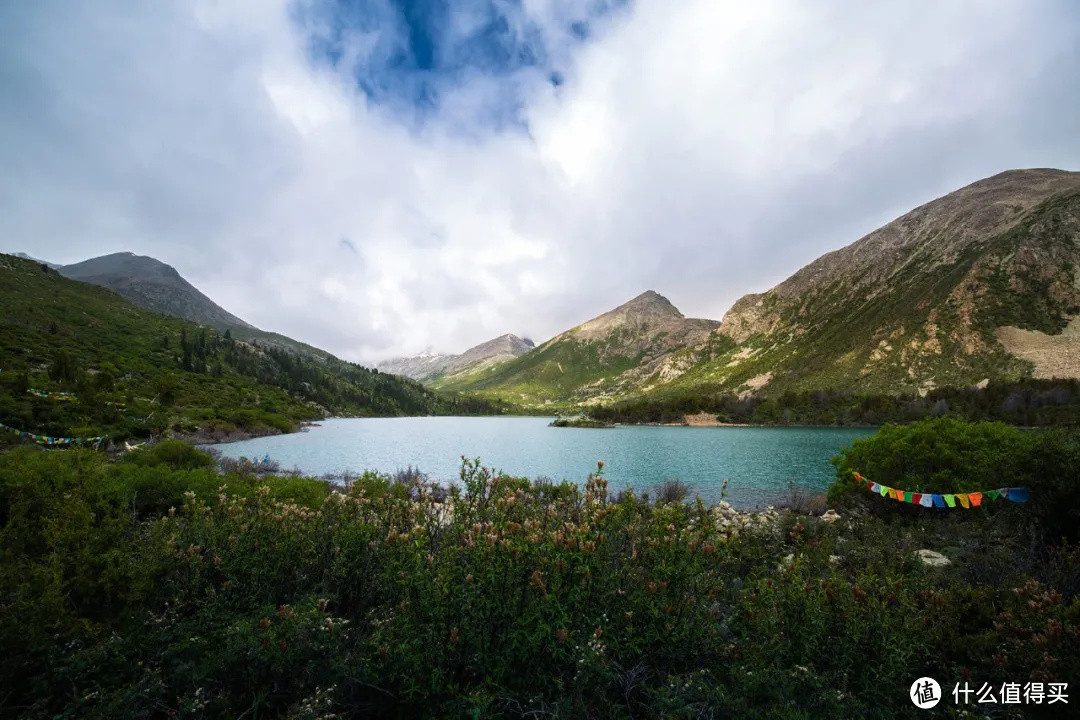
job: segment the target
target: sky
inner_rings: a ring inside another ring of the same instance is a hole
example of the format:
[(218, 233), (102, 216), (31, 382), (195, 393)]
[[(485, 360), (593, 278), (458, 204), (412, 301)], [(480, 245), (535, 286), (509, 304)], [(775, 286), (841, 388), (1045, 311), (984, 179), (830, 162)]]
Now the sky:
[(1069, 0), (910, 2), (657, 0), (154, 0), (0, 2), (0, 249), (65, 264), (121, 250), (152, 256), (169, 264), (224, 308), (248, 321), (367, 364), (427, 350), (457, 352), (508, 331), (540, 342), (652, 288), (689, 316), (719, 319), (740, 295), (766, 290), (821, 254), (847, 244), (920, 204), (995, 172), (1023, 166), (1080, 170), (1080, 4)]

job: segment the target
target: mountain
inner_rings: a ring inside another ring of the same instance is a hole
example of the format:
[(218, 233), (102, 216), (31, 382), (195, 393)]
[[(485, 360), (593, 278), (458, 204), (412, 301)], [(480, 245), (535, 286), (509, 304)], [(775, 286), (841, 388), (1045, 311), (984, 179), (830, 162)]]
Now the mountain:
[(534, 348), (534, 343), (528, 339), (524, 339), (512, 334), (506, 334), (475, 346), (460, 354), (449, 354), (427, 353), (415, 356), (389, 360), (377, 366), (381, 371), (395, 374), (430, 383), (436, 387), (453, 378), (461, 378), (468, 374), (482, 370), (491, 365), (514, 359)]
[(67, 278), (107, 288), (116, 292), (140, 307), (212, 327), (223, 332), (228, 330), (233, 338), (244, 340), (254, 340), (266, 345), (302, 354), (316, 359), (325, 360), (332, 356), (326, 352), (277, 333), (260, 330), (220, 307), (186, 280), (171, 266), (151, 257), (119, 252), (64, 266), (55, 266), (58, 272)]
[(42, 265), (55, 269), (60, 266), (53, 263), (51, 263), (21, 252), (13, 253), (14, 256), (35, 262)]
[(182, 277), (173, 267), (150, 257), (121, 252), (94, 258), (79, 263), (58, 267), (58, 272), (67, 278), (105, 287), (115, 291), (137, 305), (153, 311), (182, 318), (220, 329), (242, 328), (249, 329), (253, 327), (221, 308)]
[[(229, 338), (216, 329), (141, 308), (110, 290), (68, 279), (38, 263), (0, 253), (0, 424), (49, 436), (72, 437), (107, 435), (117, 440), (136, 435), (171, 433), (208, 439), (237, 432), (258, 433), (293, 429), (300, 422), (332, 415), (401, 415), (495, 413), (501, 409), (490, 403), (432, 391), (418, 383), (332, 358), (320, 360), (288, 351)], [(79, 402), (50, 402), (26, 393), (29, 387), (76, 393)], [(123, 403), (129, 410), (121, 411), (106, 402)], [(15, 437), (3, 432), (0, 444)]]
[(715, 345), (717, 352), (699, 353), (693, 366), (671, 384), (676, 387), (709, 386), (747, 394), (836, 389), (882, 394), (925, 393), (936, 387), (965, 387), (993, 381), (1015, 381), (1025, 377), (1080, 377), (1080, 211), (1080, 173), (1040, 169), (1009, 171), (984, 179), (919, 207), (848, 246), (820, 257), (769, 291), (742, 297), (725, 315), (717, 334), (730, 342)]
[(961, 388), (1033, 378), (1080, 378), (1080, 173), (1049, 169), (1013, 170), (986, 178), (921, 206), (844, 248), (825, 254), (767, 292), (741, 297), (719, 322), (686, 319), (664, 298), (651, 291), (555, 338), (524, 356), (443, 386), (511, 399), (524, 404), (594, 404), (637, 398), (735, 394), (745, 398), (827, 390), (885, 395), (926, 394), (937, 388)]
[(720, 325), (716, 321), (685, 318), (666, 298), (653, 291), (649, 291), (612, 310), (567, 331), (515, 359), (489, 365), (477, 371), (448, 376), (441, 383), (441, 387), (509, 398), (518, 403), (534, 406), (578, 402), (600, 402), (642, 387), (648, 378), (680, 373), (691, 350), (709, 344), (711, 333)]
[(426, 352), (419, 355), (393, 358), (379, 363), (376, 367), (382, 372), (389, 373), (421, 381), (425, 381), (440, 376), (454, 359), (459, 356), (452, 354)]

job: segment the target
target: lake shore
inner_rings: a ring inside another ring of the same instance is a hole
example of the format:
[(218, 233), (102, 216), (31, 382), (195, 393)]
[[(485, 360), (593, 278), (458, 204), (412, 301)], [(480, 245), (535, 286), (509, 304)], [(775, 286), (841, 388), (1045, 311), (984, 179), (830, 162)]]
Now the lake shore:
[(284, 432), (275, 428), (263, 428), (254, 430), (215, 428), (200, 429), (192, 433), (180, 433), (175, 435), (171, 438), (199, 446), (235, 443), (256, 438), (298, 433), (304, 432), (311, 427), (319, 427), (319, 422), (301, 422), (297, 428), (289, 432)]
[(631, 427), (728, 427), (751, 428), (830, 428), (875, 429), (881, 426), (859, 424), (847, 425), (813, 424), (750, 423), (736, 423), (719, 421), (714, 414), (706, 413), (700, 413), (684, 416), (683, 422), (617, 423), (615, 424)]

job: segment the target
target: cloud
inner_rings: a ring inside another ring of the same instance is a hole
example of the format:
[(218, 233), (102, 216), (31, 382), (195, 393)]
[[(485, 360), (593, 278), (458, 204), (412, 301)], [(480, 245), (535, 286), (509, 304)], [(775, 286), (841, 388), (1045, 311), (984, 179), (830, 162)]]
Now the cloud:
[(827, 250), (846, 244), (912, 207), (981, 177), (1012, 167), (1080, 167), (1080, 14), (1070, 2), (911, 3), (682, 2), (582, 3), (565, 0), (468, 0), (410, 16), (390, 2), (353, 3), (353, 15), (318, 0), (205, 2), (0, 4), (0, 247), (66, 263), (124, 249), (166, 260), (231, 312), (253, 323), (367, 363), (431, 347), (454, 352), (508, 331), (543, 339), (653, 287), (690, 315), (719, 317), (741, 293), (764, 290)]

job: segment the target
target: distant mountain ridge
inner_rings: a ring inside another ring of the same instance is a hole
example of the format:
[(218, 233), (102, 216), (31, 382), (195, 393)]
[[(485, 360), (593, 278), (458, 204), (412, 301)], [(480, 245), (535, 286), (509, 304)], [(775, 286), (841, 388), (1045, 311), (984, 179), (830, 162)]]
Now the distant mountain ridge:
[(721, 324), (717, 321), (685, 318), (667, 298), (650, 290), (607, 312), (560, 334), (520, 357), (471, 373), (448, 378), (441, 387), (507, 397), (526, 405), (564, 404), (570, 402), (600, 402), (641, 386), (644, 379), (655, 374), (664, 374), (681, 365), (680, 354), (707, 343), (712, 332)]
[(506, 334), (475, 346), (460, 354), (427, 353), (410, 357), (396, 358), (383, 362), (377, 366), (379, 370), (422, 381), (437, 382), (444, 377), (481, 370), (490, 365), (513, 359), (531, 350), (534, 346), (533, 341), (511, 334)]
[(11, 253), (13, 256), (32, 261), (50, 268), (55, 269), (59, 267), (57, 264), (42, 260), (38, 258), (22, 252)]
[(153, 311), (186, 319), (222, 330), (236, 328), (252, 330), (254, 327), (220, 307), (181, 276), (173, 267), (151, 257), (136, 255), (130, 252), (121, 252), (93, 258), (77, 263), (57, 267), (58, 272), (65, 277), (112, 289), (139, 306)]
[(261, 330), (223, 309), (184, 278), (171, 266), (154, 258), (127, 252), (119, 252), (68, 265), (53, 266), (62, 276), (113, 290), (139, 307), (212, 327), (223, 332), (228, 331), (237, 340), (254, 341), (323, 361), (333, 357), (330, 353), (277, 333)]

